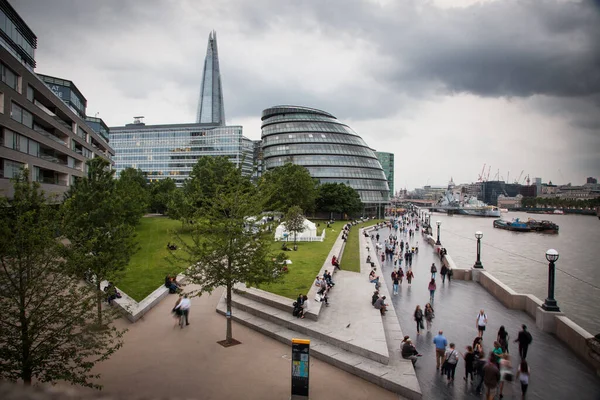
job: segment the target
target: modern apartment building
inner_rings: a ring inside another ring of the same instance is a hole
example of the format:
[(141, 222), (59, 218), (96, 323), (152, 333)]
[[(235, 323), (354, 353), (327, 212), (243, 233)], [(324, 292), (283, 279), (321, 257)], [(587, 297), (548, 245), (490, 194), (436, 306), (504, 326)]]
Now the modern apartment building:
[[(12, 197), (12, 186), (9, 179), (15, 176), (24, 167), (28, 167), (30, 179), (41, 183), (43, 191), (60, 195), (66, 191), (75, 179), (85, 176), (85, 161), (98, 156), (111, 160), (114, 153), (108, 143), (107, 135), (93, 129), (86, 120), (85, 111), (86, 99), (70, 80), (35, 74), (35, 50), (37, 46), (37, 37), (7, 1), (0, 0), (0, 195)], [(107, 127), (100, 119), (96, 119), (99, 126)]]

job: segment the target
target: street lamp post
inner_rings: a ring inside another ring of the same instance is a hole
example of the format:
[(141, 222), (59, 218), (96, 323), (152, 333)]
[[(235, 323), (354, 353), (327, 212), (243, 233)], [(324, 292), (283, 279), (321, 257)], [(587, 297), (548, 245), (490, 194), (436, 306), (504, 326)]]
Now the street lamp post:
[(441, 222), (439, 219), (437, 222), (436, 220), (437, 228), (437, 240), (436, 245), (441, 245), (440, 238), (440, 230)]
[(559, 253), (554, 249), (549, 249), (546, 253), (546, 258), (549, 262), (548, 279), (548, 296), (542, 306), (543, 310), (554, 312), (561, 312), (554, 297), (555, 277), (555, 263), (559, 257)]
[(480, 257), (481, 251), (481, 238), (483, 237), (483, 233), (480, 231), (475, 232), (475, 236), (477, 240), (477, 258), (475, 263), (473, 267), (476, 268), (483, 268)]

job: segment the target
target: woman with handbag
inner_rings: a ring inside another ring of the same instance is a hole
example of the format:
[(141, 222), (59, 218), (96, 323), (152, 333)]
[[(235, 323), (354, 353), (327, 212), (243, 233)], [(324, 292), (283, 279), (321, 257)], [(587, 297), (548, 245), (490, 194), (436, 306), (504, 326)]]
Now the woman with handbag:
[(424, 329), (423, 320), (423, 311), (422, 311), (420, 306), (418, 304), (414, 312), (414, 318), (416, 322), (417, 328), (417, 335), (420, 335), (420, 329)]
[(502, 357), (500, 361), (500, 389), (499, 398), (502, 400), (503, 396), (504, 382), (512, 382), (514, 377), (510, 360), (509, 354), (505, 353)]
[(434, 311), (430, 303), (426, 303), (424, 313), (427, 326), (427, 331), (430, 331), (432, 326), (432, 320), (434, 319), (435, 315), (434, 316)]

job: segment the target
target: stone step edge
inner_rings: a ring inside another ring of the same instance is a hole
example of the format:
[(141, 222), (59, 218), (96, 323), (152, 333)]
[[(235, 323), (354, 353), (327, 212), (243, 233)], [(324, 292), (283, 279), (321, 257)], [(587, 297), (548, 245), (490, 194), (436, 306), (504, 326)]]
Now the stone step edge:
[[(300, 321), (304, 321), (295, 318), (289, 321), (270, 313), (266, 310), (261, 310), (247, 304), (243, 304), (236, 300), (236, 294), (232, 298), (232, 306), (235, 308), (284, 328), (297, 332), (304, 335), (309, 335), (329, 344), (347, 351), (354, 354), (364, 357), (385, 365), (389, 364), (389, 354), (381, 354), (327, 335), (311, 327), (303, 325)], [(253, 303), (253, 300), (243, 297), (247, 300)], [(262, 307), (267, 305), (259, 303)], [(226, 299), (226, 293), (223, 298)]]
[[(391, 367), (341, 349), (310, 336), (304, 335), (302, 337), (311, 341), (311, 355), (316, 358), (346, 372), (350, 373), (407, 399), (414, 400), (421, 400), (422, 396), (416, 375), (403, 375), (403, 379), (414, 380), (413, 385), (416, 389), (401, 384), (392, 378), (398, 378), (398, 373)], [(232, 320), (249, 328), (287, 345), (291, 345), (291, 337), (287, 337), (280, 333), (283, 327), (240, 310), (232, 315)], [(226, 297), (224, 293), (216, 307), (216, 312), (221, 315), (226, 316)], [(381, 375), (372, 372), (380, 367), (389, 371)], [(260, 324), (251, 321), (259, 319)]]
[[(293, 304), (294, 300), (260, 289), (249, 287), (241, 283), (234, 286), (234, 293), (250, 299), (257, 302), (267, 305), (280, 310), (288, 312), (291, 314), (293, 310)], [(318, 319), (318, 313), (311, 313), (310, 310), (307, 314), (307, 319), (315, 321)]]

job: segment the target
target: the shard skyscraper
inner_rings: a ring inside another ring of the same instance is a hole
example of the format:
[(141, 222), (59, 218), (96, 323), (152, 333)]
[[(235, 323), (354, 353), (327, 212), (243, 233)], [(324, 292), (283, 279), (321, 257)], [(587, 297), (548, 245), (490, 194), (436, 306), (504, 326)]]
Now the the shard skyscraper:
[(204, 66), (201, 88), (198, 105), (196, 122), (201, 123), (213, 124), (217, 126), (225, 126), (225, 118), (222, 87), (220, 74), (218, 54), (216, 32), (212, 31), (209, 35), (207, 50)]

